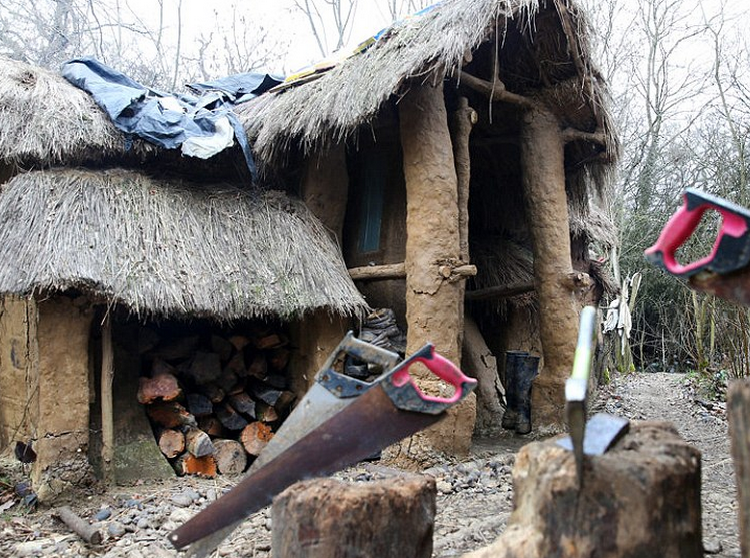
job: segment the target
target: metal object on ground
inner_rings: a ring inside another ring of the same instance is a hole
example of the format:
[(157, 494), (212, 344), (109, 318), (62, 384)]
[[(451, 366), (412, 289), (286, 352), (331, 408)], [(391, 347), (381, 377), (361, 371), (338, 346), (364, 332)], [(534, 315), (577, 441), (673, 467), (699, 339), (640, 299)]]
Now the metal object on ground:
[[(329, 474), (365, 458), (395, 442), (435, 423), (443, 417), (446, 410), (467, 396), (476, 387), (476, 380), (467, 377), (451, 363), (436, 353), (432, 345), (427, 345), (395, 368), (386, 372), (347, 404), (334, 412), (323, 422), (309, 416), (316, 426), (304, 430), (296, 440), (292, 434), (274, 450), (279, 452), (271, 457), (266, 457), (233, 489), (169, 535), (170, 542), (179, 549), (208, 537), (190, 548), (192, 556), (202, 556), (214, 549), (233, 528), (247, 516), (269, 504), (274, 496), (298, 480)], [(419, 361), (440, 378), (454, 387), (454, 393), (446, 398), (424, 395), (415, 384), (409, 373), (409, 366)], [(300, 409), (303, 419), (308, 413)]]

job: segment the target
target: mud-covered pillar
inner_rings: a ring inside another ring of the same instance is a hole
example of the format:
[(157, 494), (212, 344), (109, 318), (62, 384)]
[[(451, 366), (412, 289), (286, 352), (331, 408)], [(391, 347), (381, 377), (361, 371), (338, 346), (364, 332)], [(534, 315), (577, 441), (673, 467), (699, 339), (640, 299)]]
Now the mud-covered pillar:
[(302, 180), (302, 187), (301, 196), (305, 204), (312, 212), (335, 236), (340, 246), (347, 203), (349, 183), (346, 159), (345, 144), (339, 144), (317, 152), (307, 160)]
[(546, 109), (538, 107), (525, 112), (520, 137), (525, 205), (533, 243), (535, 287), (539, 300), (540, 335), (544, 360), (544, 369), (534, 382), (532, 394), (532, 425), (558, 430), (564, 423), (564, 383), (571, 370), (578, 328), (577, 309), (572, 282), (573, 275), (564, 166), (564, 141), (558, 119)]
[[(406, 231), (406, 289), (407, 353), (412, 353), (428, 342), (433, 342), (439, 352), (453, 362), (460, 364), (459, 331), (463, 324), (463, 281), (451, 281), (443, 270), (460, 262), (459, 212), (456, 171), (442, 84), (435, 86), (427, 84), (413, 88), (399, 103), (400, 129), (407, 202)], [(468, 452), (477, 411), (473, 394), (442, 421), (424, 433), (399, 444), (394, 457), (403, 461), (428, 462), (432, 449), (453, 454)], [(448, 390), (431, 375), (414, 371), (426, 391), (448, 394)]]

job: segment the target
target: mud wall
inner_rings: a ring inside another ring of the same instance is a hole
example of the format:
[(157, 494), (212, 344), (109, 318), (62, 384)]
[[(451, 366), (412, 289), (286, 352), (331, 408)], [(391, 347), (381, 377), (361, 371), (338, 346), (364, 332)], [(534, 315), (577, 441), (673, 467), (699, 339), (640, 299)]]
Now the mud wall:
[(32, 482), (40, 501), (49, 501), (64, 495), (71, 489), (93, 482), (93, 472), (88, 460), (90, 384), (89, 343), (92, 315), (88, 305), (77, 305), (74, 300), (64, 297), (57, 297), (38, 303), (37, 343), (39, 348), (38, 384), (37, 460), (32, 471)]
[(38, 413), (38, 357), (36, 341), (37, 309), (33, 300), (20, 299), (13, 297), (4, 297), (0, 303), (0, 455), (4, 455), (12, 451), (16, 441), (29, 441), (36, 437), (36, 425)]

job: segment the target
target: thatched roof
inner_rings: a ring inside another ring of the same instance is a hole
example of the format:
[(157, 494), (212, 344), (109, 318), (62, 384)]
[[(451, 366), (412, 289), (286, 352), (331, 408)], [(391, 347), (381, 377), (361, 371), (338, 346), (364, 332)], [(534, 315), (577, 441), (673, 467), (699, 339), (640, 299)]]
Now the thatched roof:
[(320, 307), (342, 315), (358, 314), (367, 306), (349, 277), (337, 247), (320, 224), (302, 204), (279, 192), (253, 193), (228, 186), (199, 187), (185, 182), (155, 180), (127, 170), (96, 171), (58, 169), (29, 172), (16, 176), (2, 189), (0, 204), (0, 292), (17, 295), (73, 289), (88, 293), (103, 302), (122, 304), (139, 317), (207, 317), (222, 321), (256, 317), (294, 317)]
[(133, 142), (133, 148), (128, 151), (124, 135), (117, 130), (109, 118), (95, 103), (89, 94), (72, 85), (57, 73), (0, 56), (0, 162), (14, 163), (23, 166), (48, 166), (60, 163), (76, 165), (85, 161), (128, 157), (141, 158), (156, 151), (155, 147), (140, 141)]
[[(509, 91), (537, 98), (543, 95), (547, 104), (558, 107), (564, 125), (605, 133), (611, 164), (617, 147), (605, 109), (606, 91), (591, 63), (584, 19), (571, 0), (446, 0), (425, 15), (396, 24), (371, 49), (344, 61), (315, 80), (276, 94), (266, 94), (238, 110), (253, 141), (254, 151), (260, 163), (275, 164), (295, 146), (305, 153), (349, 138), (361, 125), (372, 123), (389, 100), (395, 101), (411, 84), (451, 76), (456, 87), (461, 87), (461, 71), (469, 71), (488, 81), (494, 49), (499, 50), (500, 75)], [(582, 159), (592, 154), (586, 145), (571, 148)], [(466, 54), (475, 50), (473, 62), (465, 63)], [(490, 104), (486, 99), (471, 105), (477, 108)], [(502, 109), (494, 109), (496, 120)]]

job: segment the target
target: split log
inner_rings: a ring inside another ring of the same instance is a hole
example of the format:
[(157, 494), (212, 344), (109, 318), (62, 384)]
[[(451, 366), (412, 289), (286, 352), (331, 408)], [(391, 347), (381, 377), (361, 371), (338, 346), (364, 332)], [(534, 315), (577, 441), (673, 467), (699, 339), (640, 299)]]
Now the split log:
[(258, 402), (256, 405), (256, 419), (259, 421), (268, 423), (277, 421), (279, 418), (279, 414), (275, 408), (262, 402)]
[(272, 350), (269, 355), (268, 362), (272, 368), (278, 371), (284, 370), (289, 362), (290, 354), (290, 350), (284, 347), (280, 347)]
[(211, 400), (203, 394), (197, 393), (189, 393), (186, 397), (187, 408), (192, 415), (199, 418), (213, 414), (213, 404)]
[(276, 404), (281, 395), (281, 390), (271, 387), (265, 383), (257, 382), (252, 382), (250, 386), (250, 393), (258, 400), (270, 406), (272, 406)]
[(86, 542), (93, 545), (99, 545), (103, 539), (101, 531), (95, 526), (90, 524), (72, 511), (68, 506), (63, 506), (57, 509), (55, 513), (60, 520), (82, 539)]
[(197, 428), (189, 428), (185, 434), (185, 443), (187, 451), (192, 455), (198, 458), (213, 454), (214, 450), (214, 447), (208, 434)]
[(238, 352), (230, 359), (224, 369), (224, 373), (229, 372), (235, 373), (234, 374), (239, 377), (243, 377), (247, 375), (247, 371), (244, 358), (244, 354), (242, 352)]
[(258, 456), (268, 443), (273, 437), (273, 433), (270, 426), (261, 422), (254, 422), (247, 425), (242, 431), (240, 435), (240, 441), (249, 455)]
[(727, 411), (731, 443), (731, 449), (734, 465), (737, 484), (741, 556), (750, 556), (750, 380), (735, 380), (730, 385), (727, 397)]
[(202, 417), (198, 419), (198, 427), (205, 432), (212, 438), (221, 437), (224, 435), (224, 427), (216, 416), (211, 416), (207, 417)]
[(237, 386), (239, 382), (239, 376), (232, 371), (225, 368), (222, 372), (216, 383), (226, 394), (233, 392)]
[(181, 431), (173, 429), (163, 429), (158, 436), (158, 445), (161, 451), (168, 459), (172, 459), (183, 453), (185, 450), (185, 436)]
[(214, 478), (217, 473), (217, 467), (216, 462), (213, 456), (209, 455), (202, 457), (196, 457), (187, 452), (177, 458), (172, 464), (175, 471), (179, 476), (190, 475), (196, 475), (207, 478)]
[(139, 384), (137, 394), (137, 399), (140, 404), (148, 404), (158, 400), (171, 401), (176, 399), (180, 396), (182, 392), (176, 377), (170, 373), (166, 372), (162, 372), (152, 378), (144, 377), (139, 378)]
[(278, 412), (282, 413), (287, 411), (296, 398), (296, 396), (293, 392), (287, 391), (283, 391), (281, 394), (274, 407)]
[(223, 426), (230, 430), (242, 430), (249, 422), (237, 412), (231, 405), (225, 402), (215, 407), (216, 415)]
[(253, 359), (247, 371), (248, 375), (261, 379), (265, 378), (267, 374), (267, 361), (263, 354), (256, 354)]
[(432, 554), (434, 525), (436, 510), (436, 491), (434, 479), (415, 475), (406, 475), (392, 479), (358, 484), (350, 484), (330, 479), (318, 479), (294, 484), (274, 499), (272, 507), (272, 544), (274, 555), (289, 558), (351, 558), (363, 556), (398, 556), (404, 558), (429, 558)]
[(228, 397), (228, 402), (237, 412), (255, 419), (256, 402), (246, 393), (242, 392)]
[(257, 338), (254, 343), (256, 348), (263, 350), (276, 348), (287, 344), (287, 340), (281, 335), (276, 333), (271, 334), (267, 335)]
[(234, 335), (229, 338), (229, 341), (234, 347), (237, 351), (242, 351), (243, 348), (250, 344), (250, 339), (243, 335)]
[(219, 355), (221, 362), (227, 362), (231, 358), (234, 347), (230, 341), (218, 335), (214, 334), (211, 337), (211, 347), (213, 352)]
[(214, 353), (200, 352), (195, 352), (188, 374), (195, 383), (199, 385), (204, 385), (218, 380), (221, 375), (222, 370), (220, 358), (218, 354)]
[(201, 386), (200, 388), (204, 395), (206, 395), (210, 400), (213, 404), (220, 403), (224, 399), (226, 395), (223, 389), (219, 386), (215, 384), (212, 383)]
[(489, 547), (467, 554), (463, 558), (541, 558), (551, 556), (596, 556), (600, 558), (618, 558), (624, 556), (656, 556), (668, 558), (702, 558), (700, 451), (683, 441), (670, 423), (645, 422), (631, 425), (631, 431), (608, 452), (600, 456), (585, 456), (583, 484), (579, 490), (573, 453), (560, 447), (553, 441), (533, 442), (523, 447), (516, 458), (513, 476), (515, 508), (504, 533)]
[(145, 407), (148, 415), (151, 420), (159, 426), (165, 428), (176, 428), (182, 426), (196, 426), (196, 418), (191, 414), (181, 405), (174, 401), (158, 401)]
[(262, 381), (269, 386), (278, 390), (283, 390), (288, 386), (288, 380), (285, 374), (279, 373), (269, 373)]
[(171, 365), (160, 358), (155, 358), (151, 365), (151, 376), (153, 377), (162, 374), (174, 374), (176, 369)]
[(242, 473), (247, 465), (247, 455), (241, 443), (235, 440), (223, 439), (218, 439), (213, 441), (215, 449), (214, 456), (217, 464), (218, 472), (222, 474), (235, 475)]

